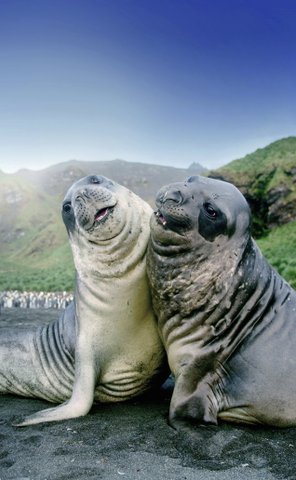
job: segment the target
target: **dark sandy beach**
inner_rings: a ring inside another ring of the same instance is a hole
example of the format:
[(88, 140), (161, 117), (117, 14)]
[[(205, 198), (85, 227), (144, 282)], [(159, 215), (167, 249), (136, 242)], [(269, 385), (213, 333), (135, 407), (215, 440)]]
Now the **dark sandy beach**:
[[(248, 480), (296, 479), (296, 428), (282, 430), (231, 426), (226, 424), (216, 427), (195, 429), (191, 434), (177, 433), (167, 425), (168, 406), (171, 393), (168, 388), (128, 403), (96, 405), (86, 417), (57, 423), (52, 423), (22, 428), (14, 428), (11, 424), (25, 414), (30, 414), (49, 405), (44, 401), (8, 396), (0, 396), (0, 480), (40, 480), (115, 479), (138, 480), (142, 479), (165, 480)], [(6, 309), (1, 312), (0, 321), (0, 329), (12, 324), (17, 328), (24, 328), (28, 323), (45, 322), (55, 318), (59, 314), (53, 310), (34, 310)]]

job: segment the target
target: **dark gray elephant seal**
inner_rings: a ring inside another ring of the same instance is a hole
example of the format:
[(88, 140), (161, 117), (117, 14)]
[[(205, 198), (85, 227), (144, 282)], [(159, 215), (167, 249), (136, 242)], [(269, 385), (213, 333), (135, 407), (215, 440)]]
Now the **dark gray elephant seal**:
[(90, 409), (94, 401), (115, 402), (129, 399), (144, 392), (160, 379), (165, 362), (165, 354), (160, 340), (152, 307), (146, 272), (146, 253), (150, 231), (149, 222), (152, 210), (147, 203), (125, 188), (108, 179), (98, 176), (88, 176), (75, 183), (66, 194), (62, 208), (63, 219), (68, 232), (76, 269), (76, 280), (74, 302), (67, 308), (63, 317), (50, 325), (24, 331), (10, 330), (0, 338), (0, 393), (9, 393), (42, 398), (52, 402), (64, 402), (60, 406), (42, 411), (27, 417), (19, 426), (66, 419), (85, 415)]
[(171, 425), (177, 428), (191, 424), (217, 424), (218, 419), (249, 424), (262, 424), (283, 427), (296, 425), (296, 293), (269, 265), (250, 236), (250, 210), (242, 194), (232, 184), (202, 177), (190, 177), (187, 181), (166, 186), (158, 193), (156, 203), (158, 209), (151, 221), (151, 239), (147, 258), (154, 308), (158, 318), (160, 331), (168, 356), (169, 365), (175, 377), (175, 386), (171, 401), (169, 417)]

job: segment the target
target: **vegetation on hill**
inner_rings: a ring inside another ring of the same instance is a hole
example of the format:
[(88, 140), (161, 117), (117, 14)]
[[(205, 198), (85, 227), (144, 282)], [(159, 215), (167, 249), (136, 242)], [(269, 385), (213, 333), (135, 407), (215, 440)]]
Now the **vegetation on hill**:
[(4, 264), (4, 272), (1, 267), (0, 276), (0, 291), (10, 290), (27, 291), (41, 291), (45, 292), (58, 291), (73, 291), (75, 275), (72, 259), (70, 255), (66, 255), (61, 258), (60, 263), (56, 262), (49, 263), (49, 266), (40, 267), (37, 265), (33, 267), (26, 262), (19, 264), (17, 268), (13, 268), (11, 264), (12, 263)]
[(274, 229), (266, 236), (257, 240), (258, 244), (265, 256), (276, 270), (296, 289), (296, 222), (292, 222)]
[(288, 137), (274, 142), (263, 148), (258, 149), (254, 152), (240, 159), (233, 161), (217, 170), (221, 172), (229, 172), (229, 174), (235, 174), (239, 176), (237, 177), (241, 184), (249, 183), (249, 181), (262, 174), (264, 168), (268, 170), (275, 169), (279, 175), (281, 170), (284, 171), (291, 168), (296, 167), (295, 163), (296, 157), (296, 137)]
[(240, 189), (247, 199), (252, 210), (253, 216), (253, 233), (256, 238), (260, 237), (276, 226), (287, 223), (296, 219), (296, 137), (290, 137), (276, 141), (264, 148), (257, 150), (241, 159), (233, 161), (221, 168), (217, 170), (210, 172), (210, 177), (219, 178), (228, 181), (236, 185)]

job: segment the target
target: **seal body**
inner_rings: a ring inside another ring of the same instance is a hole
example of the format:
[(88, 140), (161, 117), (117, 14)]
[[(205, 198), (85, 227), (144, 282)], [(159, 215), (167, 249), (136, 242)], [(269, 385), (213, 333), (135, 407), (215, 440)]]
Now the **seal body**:
[(43, 398), (52, 402), (65, 402), (57, 407), (41, 411), (26, 418), (20, 425), (25, 425), (71, 418), (87, 414), (94, 400), (107, 402), (122, 401), (143, 393), (155, 383), (161, 381), (165, 367), (165, 354), (160, 340), (152, 307), (146, 271), (146, 253), (149, 236), (149, 220), (152, 211), (147, 203), (125, 188), (104, 177), (90, 176), (77, 181), (70, 189), (64, 200), (62, 210), (63, 219), (68, 232), (76, 269), (76, 278), (74, 300), (65, 311), (64, 315), (54, 323), (36, 329), (16, 330), (8, 329), (2, 336), (0, 343), (0, 393), (10, 393)]
[(175, 377), (175, 386), (171, 401), (169, 417), (171, 425), (178, 428), (194, 424), (217, 424), (218, 419), (240, 423), (272, 425), (281, 427), (296, 425), (296, 293), (267, 262), (250, 235), (250, 212), (247, 203), (242, 195), (233, 185), (216, 180), (200, 177), (190, 177), (187, 181), (166, 186), (161, 189), (156, 200), (157, 210), (151, 221), (151, 240), (148, 250), (147, 264), (152, 293), (154, 309), (158, 317), (160, 331), (167, 352), (170, 367)]

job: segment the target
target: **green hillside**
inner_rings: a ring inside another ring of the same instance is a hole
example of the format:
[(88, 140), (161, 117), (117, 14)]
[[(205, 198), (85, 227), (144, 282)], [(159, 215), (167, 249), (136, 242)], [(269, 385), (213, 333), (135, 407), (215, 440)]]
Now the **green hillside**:
[(65, 277), (60, 281), (61, 287), (67, 278), (67, 288), (71, 289), (73, 282), (73, 268), (71, 255), (64, 226), (60, 216), (60, 207), (58, 199), (51, 196), (35, 188), (20, 175), (6, 175), (2, 174), (0, 178), (0, 215), (1, 219), (0, 234), (0, 290), (8, 289), (29, 290), (55, 290), (59, 282), (56, 282), (58, 276)]
[(217, 170), (210, 172), (210, 177), (219, 178), (228, 181), (236, 185), (246, 197), (251, 207), (253, 216), (253, 234), (257, 238), (265, 234), (273, 228), (279, 225), (285, 224), (296, 219), (296, 137), (290, 137), (274, 142), (266, 147), (255, 151), (241, 159), (233, 161), (221, 168)]
[(266, 236), (257, 240), (258, 244), (265, 256), (276, 270), (296, 289), (296, 222), (291, 222), (287, 224), (274, 229)]
[(288, 137), (272, 143), (266, 147), (258, 149), (254, 152), (240, 159), (232, 161), (218, 170), (219, 172), (233, 174), (239, 180), (241, 184), (248, 183), (258, 175), (261, 175), (264, 171), (275, 172), (274, 180), (280, 182), (282, 179), (280, 172), (285, 172), (296, 167), (295, 161), (296, 159), (296, 137)]

